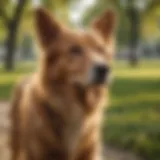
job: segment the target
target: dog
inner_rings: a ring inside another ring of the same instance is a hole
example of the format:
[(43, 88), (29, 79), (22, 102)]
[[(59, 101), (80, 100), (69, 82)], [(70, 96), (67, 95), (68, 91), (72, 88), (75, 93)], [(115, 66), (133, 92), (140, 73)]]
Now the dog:
[(91, 22), (89, 29), (84, 31), (69, 29), (56, 20), (49, 12), (42, 8), (37, 8), (34, 13), (35, 17), (35, 21), (36, 41), (40, 48), (39, 55), (39, 63), (36, 72), (29, 77), (19, 82), (14, 91), (11, 108), (11, 159), (14, 160), (102, 160), (101, 147), (101, 138), (100, 133), (101, 127), (102, 113), (108, 93), (108, 81), (110, 73), (111, 63), (112, 56), (114, 52), (115, 13), (110, 10), (105, 11), (103, 14)]

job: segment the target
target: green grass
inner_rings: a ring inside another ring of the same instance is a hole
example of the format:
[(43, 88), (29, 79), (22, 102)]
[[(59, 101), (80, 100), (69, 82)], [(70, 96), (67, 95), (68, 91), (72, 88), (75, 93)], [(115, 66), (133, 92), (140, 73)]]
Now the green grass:
[(112, 145), (127, 149), (130, 149), (139, 154), (143, 156), (147, 160), (160, 160), (160, 61), (152, 61), (150, 62), (144, 61), (136, 68), (131, 68), (127, 66), (124, 62), (115, 64), (114, 69), (115, 81), (111, 89), (111, 99), (110, 106), (105, 113), (106, 114), (104, 122), (104, 140)]
[[(111, 144), (125, 149), (129, 149), (145, 157), (145, 160), (160, 160), (160, 61), (143, 61), (136, 68), (132, 68), (128, 66), (126, 62), (121, 62), (115, 63), (113, 70), (114, 76), (115, 76), (113, 84), (111, 87), (111, 91), (110, 98), (111, 96), (110, 107), (103, 113), (105, 114), (104, 125), (104, 141)], [(9, 97), (14, 84), (21, 76), (28, 74), (34, 69), (35, 65), (29, 63), (25, 64), (20, 64), (13, 73), (7, 73), (0, 67), (0, 100), (8, 100)]]
[(0, 68), (0, 99), (1, 101), (8, 100), (10, 98), (12, 91), (13, 87), (19, 79), (21, 77), (25, 76), (34, 70), (35, 66), (33, 63), (22, 63), (17, 65), (14, 72), (5, 72), (3, 68), (2, 67), (1, 65)]

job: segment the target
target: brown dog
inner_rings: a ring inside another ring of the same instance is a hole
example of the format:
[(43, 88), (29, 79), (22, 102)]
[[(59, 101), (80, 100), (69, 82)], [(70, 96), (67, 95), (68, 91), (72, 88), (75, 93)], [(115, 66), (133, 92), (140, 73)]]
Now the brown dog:
[(114, 21), (115, 17), (113, 11), (107, 11), (99, 18), (93, 22), (90, 31), (73, 31), (66, 28), (54, 19), (44, 9), (40, 8), (35, 10), (35, 23), (38, 42), (41, 48), (40, 59), (40, 64), (37, 72), (27, 79), (20, 83), (15, 91), (12, 106), (12, 121), (11, 140), (12, 160), (101, 160), (100, 145), (100, 129), (102, 109), (106, 100), (106, 89), (109, 72), (109, 64), (113, 50), (113, 41)]

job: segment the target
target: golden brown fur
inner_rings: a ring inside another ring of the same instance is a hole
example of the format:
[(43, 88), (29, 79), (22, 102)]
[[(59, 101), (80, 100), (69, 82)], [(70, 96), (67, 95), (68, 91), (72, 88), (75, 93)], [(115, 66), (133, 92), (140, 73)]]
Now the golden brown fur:
[[(79, 31), (77, 32), (69, 30), (62, 26), (45, 11), (41, 8), (36, 10), (35, 15), (35, 22), (38, 42), (41, 48), (40, 59), (40, 63), (37, 72), (33, 74), (30, 78), (26, 79), (19, 84), (16, 88), (13, 99), (11, 115), (12, 119), (11, 142), (12, 160), (101, 160), (100, 141), (100, 132), (101, 116), (104, 103), (104, 99), (106, 99), (107, 90), (103, 84), (99, 85), (92, 84), (88, 85), (86, 78), (88, 71), (94, 60), (94, 55), (92, 53), (96, 52), (103, 59), (109, 63), (109, 53), (107, 50), (112, 44), (111, 40), (112, 38), (114, 14), (110, 11), (106, 12), (103, 16), (105, 17), (94, 22), (92, 31), (84, 32)], [(99, 24), (105, 20), (107, 23), (103, 24)], [(83, 52), (83, 54), (77, 54), (77, 52)]]

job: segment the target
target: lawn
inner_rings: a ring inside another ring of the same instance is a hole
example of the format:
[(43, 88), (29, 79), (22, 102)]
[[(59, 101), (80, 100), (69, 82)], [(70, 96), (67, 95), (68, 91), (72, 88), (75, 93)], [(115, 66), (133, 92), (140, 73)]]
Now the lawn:
[(110, 106), (105, 113), (106, 114), (104, 122), (104, 140), (113, 145), (126, 149), (130, 149), (146, 158), (144, 160), (160, 160), (160, 61), (152, 61), (150, 62), (144, 61), (136, 68), (131, 68), (125, 63), (115, 63), (114, 70), (115, 79), (113, 84), (111, 88), (111, 99)]
[[(136, 68), (132, 68), (128, 66), (126, 62), (115, 62), (113, 69), (114, 81), (111, 87), (110, 102), (110, 107), (103, 113), (106, 115), (104, 121), (104, 141), (112, 145), (126, 149), (130, 149), (146, 158), (144, 160), (160, 160), (160, 61), (142, 61)], [(19, 77), (30, 73), (35, 67), (32, 63), (18, 65), (13, 73), (6, 73), (1, 67), (0, 72), (0, 100), (8, 100), (13, 86)]]
[(20, 78), (27, 75), (33, 71), (35, 67), (36, 66), (32, 63), (19, 63), (21, 64), (17, 64), (14, 72), (5, 72), (3, 68), (2, 67), (1, 65), (0, 68), (0, 99), (1, 101), (8, 100), (12, 92), (13, 87), (19, 79)]

